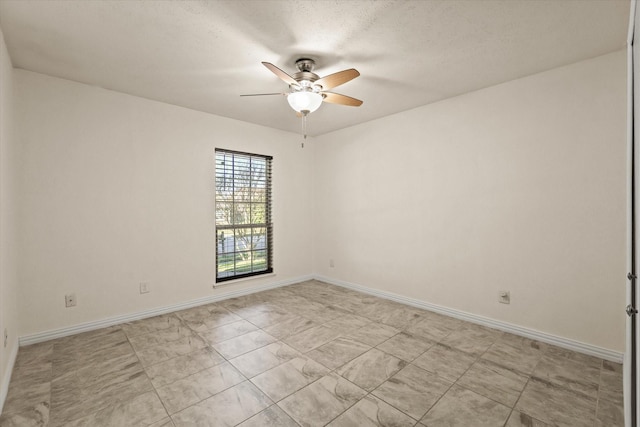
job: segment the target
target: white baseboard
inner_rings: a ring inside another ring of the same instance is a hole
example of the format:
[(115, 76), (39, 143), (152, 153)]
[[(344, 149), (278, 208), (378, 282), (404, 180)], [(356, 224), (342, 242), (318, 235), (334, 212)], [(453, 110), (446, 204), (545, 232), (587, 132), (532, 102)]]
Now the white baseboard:
[(501, 321), (461, 311), (433, 304), (420, 300), (347, 282), (320, 275), (314, 275), (314, 279), (353, 290), (405, 304), (474, 323), (550, 344), (584, 354), (619, 363), (623, 363), (624, 353), (619, 352), (558, 336)]
[(115, 325), (173, 312), (219, 301), (298, 283), (305, 281), (310, 280), (314, 277), (309, 275), (258, 286), (245, 289), (227, 292), (167, 306), (152, 309), (108, 318), (66, 327), (23, 336), (19, 338), (20, 347), (80, 333)]
[(4, 373), (4, 376), (0, 385), (0, 414), (2, 413), (3, 407), (7, 397), (10, 382), (13, 370), (17, 356), (19, 347), (18, 342), (14, 342), (14, 344), (9, 355), (9, 362)]

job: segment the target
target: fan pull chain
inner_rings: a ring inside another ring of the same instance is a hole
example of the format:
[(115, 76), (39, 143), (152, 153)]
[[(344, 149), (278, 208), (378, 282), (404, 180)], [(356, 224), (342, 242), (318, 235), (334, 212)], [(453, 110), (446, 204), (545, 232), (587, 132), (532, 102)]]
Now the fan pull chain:
[(304, 148), (304, 140), (306, 140), (307, 136), (307, 116), (308, 114), (303, 113), (302, 118), (302, 131), (304, 139), (302, 143), (301, 144), (301, 148)]

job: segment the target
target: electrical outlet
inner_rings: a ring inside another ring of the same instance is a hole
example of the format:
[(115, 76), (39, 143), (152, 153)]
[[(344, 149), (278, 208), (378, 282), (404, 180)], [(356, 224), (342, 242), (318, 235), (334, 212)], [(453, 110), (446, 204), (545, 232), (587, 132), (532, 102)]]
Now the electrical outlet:
[(498, 294), (498, 302), (501, 303), (506, 304), (510, 304), (510, 292), (508, 291), (499, 291)]
[(68, 307), (72, 307), (77, 305), (77, 302), (76, 297), (74, 293), (70, 294), (65, 295), (65, 306)]
[(140, 294), (150, 293), (150, 284), (147, 282), (140, 282), (139, 287)]
[(4, 346), (6, 349), (8, 342), (8, 332), (6, 328), (4, 330)]
[(332, 268), (336, 267), (335, 266), (334, 261), (333, 259), (329, 259), (329, 266)]

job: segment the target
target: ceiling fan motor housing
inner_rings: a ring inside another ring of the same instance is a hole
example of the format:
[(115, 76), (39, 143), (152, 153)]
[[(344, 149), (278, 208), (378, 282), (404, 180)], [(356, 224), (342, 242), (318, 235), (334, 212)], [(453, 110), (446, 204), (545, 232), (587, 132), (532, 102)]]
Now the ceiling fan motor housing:
[(299, 71), (294, 74), (293, 77), (300, 85), (300, 89), (292, 87), (293, 90), (297, 90), (308, 91), (310, 90), (318, 92), (321, 90), (321, 87), (315, 88), (313, 83), (321, 78), (318, 75), (312, 72), (315, 66), (315, 61), (311, 59), (305, 58), (301, 58), (296, 61), (296, 66)]
[(305, 58), (299, 58), (295, 63), (296, 66), (299, 71), (306, 71), (310, 72), (314, 70), (315, 66), (315, 62), (313, 59)]

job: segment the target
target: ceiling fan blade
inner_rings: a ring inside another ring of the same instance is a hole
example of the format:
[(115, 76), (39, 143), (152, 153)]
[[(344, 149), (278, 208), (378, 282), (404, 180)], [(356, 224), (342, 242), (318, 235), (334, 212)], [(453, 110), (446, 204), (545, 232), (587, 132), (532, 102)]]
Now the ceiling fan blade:
[(314, 84), (322, 86), (323, 90), (328, 90), (343, 84), (359, 76), (361, 74), (355, 69), (351, 68), (346, 70), (340, 71), (324, 77), (314, 82)]
[(324, 102), (356, 107), (362, 105), (363, 101), (344, 95), (335, 93), (327, 92), (322, 92)]
[(263, 93), (261, 94), (243, 94), (239, 95), (242, 97), (251, 96), (264, 96), (277, 95), (281, 95), (285, 96), (288, 94), (284, 93)]
[(279, 68), (272, 64), (267, 62), (263, 62), (261, 63), (287, 84), (292, 85), (298, 86), (299, 85), (297, 81), (295, 79)]

